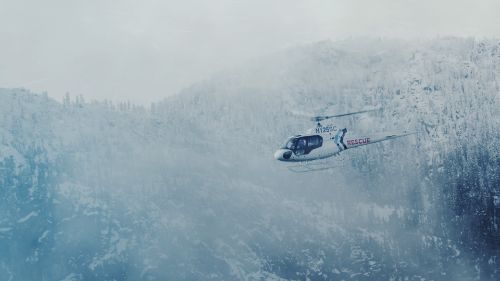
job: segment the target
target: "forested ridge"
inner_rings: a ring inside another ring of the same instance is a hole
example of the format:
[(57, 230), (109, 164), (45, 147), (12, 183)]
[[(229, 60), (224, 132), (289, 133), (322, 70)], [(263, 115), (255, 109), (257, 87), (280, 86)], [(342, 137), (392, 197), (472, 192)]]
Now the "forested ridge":
[[(9, 280), (498, 280), (500, 276), (500, 94), (500, 41), (492, 39), (441, 38), (421, 41), (357, 39), (333, 42), (327, 41), (297, 47), (227, 70), (147, 107), (136, 106), (126, 102), (86, 101), (80, 96), (68, 96), (61, 102), (25, 89), (0, 89), (0, 275)], [(378, 112), (335, 120), (337, 124), (348, 128), (348, 134), (406, 130), (419, 132), (414, 136), (347, 151), (343, 157), (330, 159), (339, 168), (307, 174), (293, 174), (271, 156), (287, 137), (315, 125), (296, 113), (321, 114), (355, 111), (372, 106), (381, 107)]]

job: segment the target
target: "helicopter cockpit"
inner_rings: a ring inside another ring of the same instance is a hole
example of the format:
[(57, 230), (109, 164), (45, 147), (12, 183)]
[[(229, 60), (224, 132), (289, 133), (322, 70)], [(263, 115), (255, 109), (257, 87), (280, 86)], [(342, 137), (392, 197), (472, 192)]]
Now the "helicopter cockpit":
[(287, 149), (292, 151), (296, 155), (305, 155), (310, 153), (314, 149), (321, 147), (323, 143), (323, 138), (318, 135), (313, 135), (311, 136), (297, 136), (289, 138), (286, 142), (282, 149)]

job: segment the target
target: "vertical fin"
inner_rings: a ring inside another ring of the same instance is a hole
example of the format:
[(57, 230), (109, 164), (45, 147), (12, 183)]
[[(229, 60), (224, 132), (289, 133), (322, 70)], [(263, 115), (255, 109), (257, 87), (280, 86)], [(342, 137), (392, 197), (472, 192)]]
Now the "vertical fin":
[(342, 136), (340, 138), (340, 143), (343, 145), (344, 149), (347, 149), (347, 147), (345, 143), (343, 142), (345, 134), (346, 134), (347, 130), (345, 127), (343, 130), (342, 128)]

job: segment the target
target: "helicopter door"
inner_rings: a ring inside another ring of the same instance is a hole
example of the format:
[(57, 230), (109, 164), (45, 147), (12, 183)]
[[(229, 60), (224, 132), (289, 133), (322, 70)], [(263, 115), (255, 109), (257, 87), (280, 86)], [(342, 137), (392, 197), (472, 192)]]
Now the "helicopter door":
[(323, 142), (322, 136), (316, 135), (312, 136), (302, 137), (295, 140), (295, 146), (293, 150), (292, 148), (293, 151), (297, 156), (309, 154), (311, 151), (322, 146)]
[(307, 139), (307, 145), (306, 154), (310, 153), (313, 150), (322, 146), (323, 142), (323, 138), (322, 137), (318, 135), (313, 135), (315, 136), (308, 136)]

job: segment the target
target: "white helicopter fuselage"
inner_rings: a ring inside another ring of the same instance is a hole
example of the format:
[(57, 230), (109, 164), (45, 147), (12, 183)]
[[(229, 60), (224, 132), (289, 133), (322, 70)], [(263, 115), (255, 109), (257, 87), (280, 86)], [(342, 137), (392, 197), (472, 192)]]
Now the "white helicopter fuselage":
[(385, 133), (369, 136), (360, 136), (352, 137), (348, 136), (346, 129), (339, 129), (333, 125), (319, 126), (308, 131), (308, 134), (294, 136), (289, 138), (283, 147), (282, 147), (275, 152), (274, 157), (277, 160), (287, 162), (298, 162), (318, 160), (338, 155), (343, 151), (349, 149), (379, 142), (411, 134), (412, 133), (395, 134)]
[[(334, 156), (340, 153), (340, 151), (337, 147), (333, 141), (327, 139), (320, 148), (316, 148), (308, 153), (299, 153), (295, 150), (285, 148), (281, 148), (275, 152), (274, 156), (276, 160), (284, 161), (289, 162), (294, 162), (309, 161), (313, 160), (322, 159)], [(301, 135), (296, 137), (303, 137), (314, 136), (316, 135)], [(290, 157), (286, 156), (287, 152)]]

